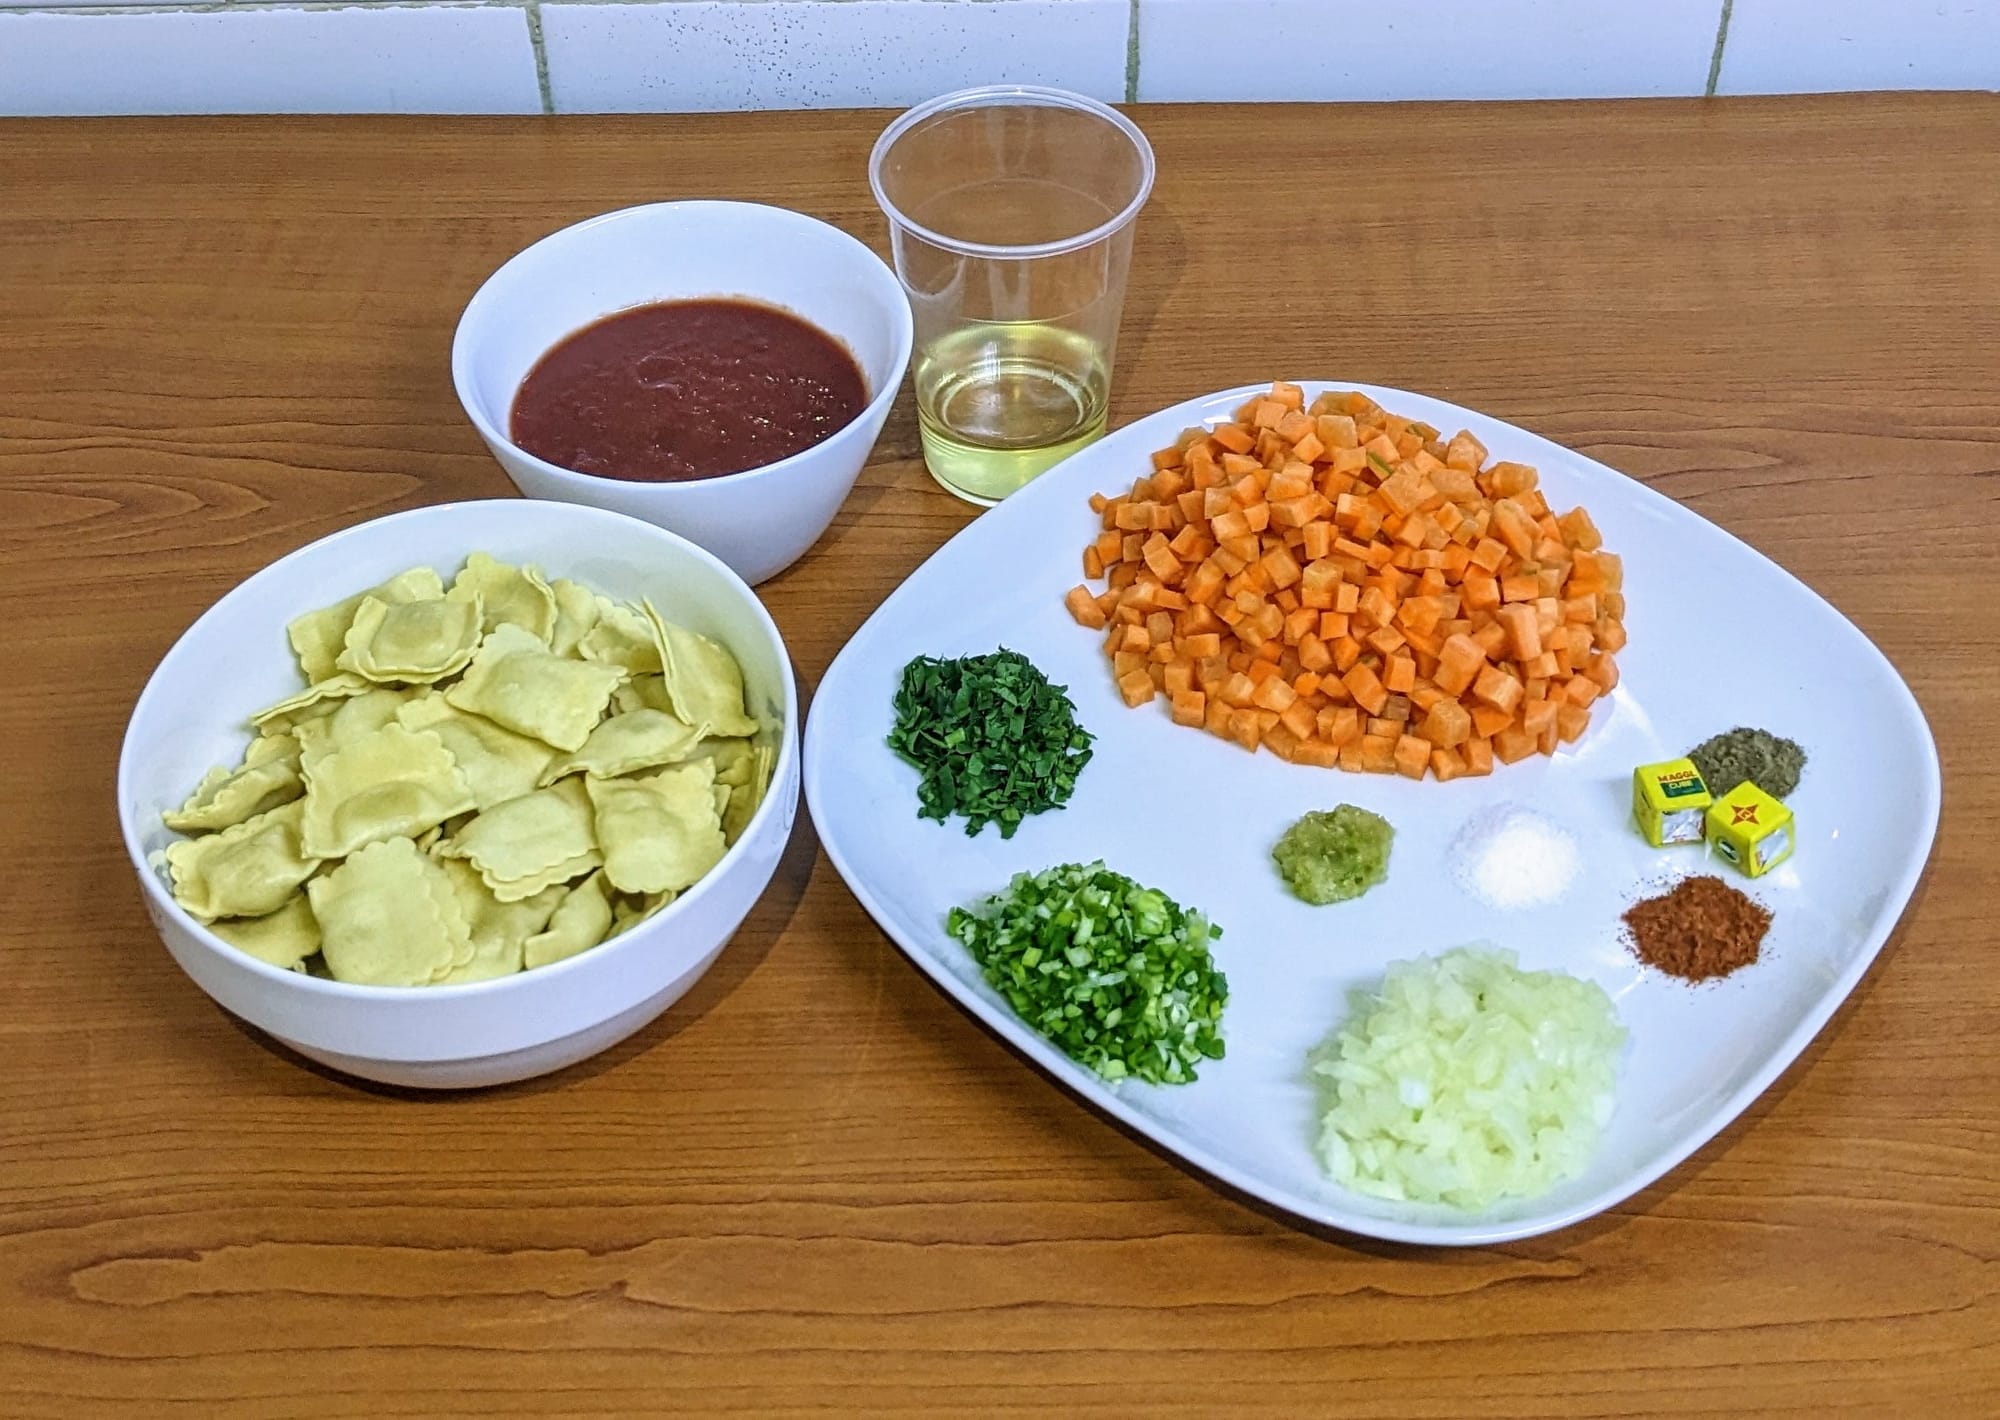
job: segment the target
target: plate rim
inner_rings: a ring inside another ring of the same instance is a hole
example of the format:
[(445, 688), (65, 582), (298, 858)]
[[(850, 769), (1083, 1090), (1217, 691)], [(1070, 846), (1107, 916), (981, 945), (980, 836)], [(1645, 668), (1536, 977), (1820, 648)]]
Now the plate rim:
[[(1486, 1246), (1553, 1233), (1610, 1211), (1674, 1171), (1729, 1127), (1792, 1066), (1850, 997), (1902, 923), (1935, 849), (1942, 804), (1942, 775), (1934, 736), (1920, 703), (1893, 661), (1862, 629), (1810, 585), (1736, 534), (1639, 479), (1505, 419), (1423, 393), (1351, 381), (1294, 378), (1306, 390), (1353, 389), (1389, 407), (1398, 399), (1420, 400), (1502, 426), (1514, 437), (1584, 464), (1592, 474), (1625, 480), (1642, 502), (1697, 521), (1760, 561), (1825, 610), (1885, 669), (1922, 752), (1922, 851), (1908, 858), (1890, 888), (1895, 910), (1883, 913), (1855, 958), (1745, 1081), (1650, 1163), (1557, 1213), (1486, 1223), (1474, 1212), (1465, 1223), (1417, 1223), (1365, 1212), (1347, 1213), (1241, 1170), (1169, 1126), (1144, 1114), (1093, 1073), (1076, 1064), (1013, 1014), (986, 1001), (929, 950), (905, 939), (825, 823), (821, 808), (820, 765), (838, 749), (821, 749), (825, 688), (859, 652), (854, 649), (906, 587), (970, 536), (984, 519), (1022, 498), (1033, 506), (1038, 487), (1054, 488), (1046, 474), (956, 532), (899, 582), (845, 641), (815, 685), (801, 740), (801, 791), (821, 847), (856, 900), (898, 951), (1015, 1053), (1024, 1056), (1061, 1090), (1114, 1118), (1172, 1158), (1289, 1217), (1320, 1227), (1391, 1242), (1450, 1247)], [(1271, 386), (1268, 381), (1217, 390), (1143, 413), (1050, 470), (1141, 441), (1137, 429), (1178, 418), (1197, 425)]]

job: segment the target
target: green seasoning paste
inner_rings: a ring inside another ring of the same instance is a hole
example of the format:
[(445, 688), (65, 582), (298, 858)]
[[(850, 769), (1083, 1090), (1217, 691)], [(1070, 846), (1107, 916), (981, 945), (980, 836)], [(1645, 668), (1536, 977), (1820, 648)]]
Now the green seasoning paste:
[(1386, 820), (1367, 810), (1344, 804), (1329, 812), (1310, 812), (1293, 824), (1273, 850), (1273, 859), (1293, 894), (1310, 904), (1321, 905), (1357, 898), (1370, 887), (1385, 880), (1394, 831)]
[(1705, 741), (1688, 753), (1713, 796), (1719, 799), (1746, 780), (1777, 799), (1786, 799), (1796, 789), (1807, 759), (1804, 750), (1794, 742), (1758, 729), (1739, 727)]

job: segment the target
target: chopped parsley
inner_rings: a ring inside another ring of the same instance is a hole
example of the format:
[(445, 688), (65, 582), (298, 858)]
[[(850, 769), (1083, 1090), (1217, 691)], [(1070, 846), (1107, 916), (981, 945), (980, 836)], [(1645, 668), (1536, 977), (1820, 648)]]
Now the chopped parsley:
[(897, 719), (887, 744), (920, 771), (919, 816), (943, 822), (955, 814), (965, 816), (967, 836), (975, 835), (989, 822), (999, 824), (1002, 838), (1011, 838), (1026, 815), (1061, 806), (1070, 798), (1078, 774), (1091, 758), (1092, 736), (1080, 727), (1064, 687), (1054, 685), (1024, 656), (1003, 648), (991, 654), (947, 660), (920, 656), (905, 666), (894, 703)]

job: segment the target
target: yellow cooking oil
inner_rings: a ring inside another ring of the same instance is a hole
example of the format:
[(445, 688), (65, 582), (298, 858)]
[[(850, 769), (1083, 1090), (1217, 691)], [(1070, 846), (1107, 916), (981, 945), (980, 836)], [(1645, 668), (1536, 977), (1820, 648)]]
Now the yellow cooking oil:
[(1077, 332), (1037, 322), (971, 322), (928, 344), (918, 357), (914, 377), (925, 463), (935, 478), (950, 490), (973, 501), (994, 504), (1105, 433), (1108, 409), (1108, 365), (1098, 344)]

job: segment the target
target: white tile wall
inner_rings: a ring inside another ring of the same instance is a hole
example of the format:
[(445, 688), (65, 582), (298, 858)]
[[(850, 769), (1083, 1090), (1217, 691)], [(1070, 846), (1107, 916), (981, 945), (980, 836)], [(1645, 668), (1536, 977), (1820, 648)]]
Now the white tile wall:
[[(1142, 100), (1459, 99), (1701, 94), (1706, 82), (1725, 0), (642, 0), (540, 0), (546, 39), (539, 56), (526, 17), (535, 0), (371, 0), (365, 7), (334, 0), (0, 0), (0, 114), (379, 111), (536, 112), (543, 106), (536, 59), (544, 58), (556, 108), (569, 111), (899, 106), (966, 84), (1017, 80), (1056, 84), (1111, 99), (1126, 98), (1129, 67)], [(1887, 88), (2000, 88), (2000, 0), (1734, 0), (1717, 86), (1723, 94)]]
[(1882, 89), (2000, 89), (2000, 0), (1735, 0), (1717, 92), (1729, 94), (1815, 92)]
[(1125, 95), (1129, 0), (764, 0), (760, 3), (696, 0), (649, 4), (574, 4), (551, 0), (540, 11), (550, 87), (557, 112), (729, 110), (733, 109), (903, 106), (942, 92), (983, 83), (1036, 81), (1116, 101)]
[(1469, 99), (1698, 95), (1704, 91), (1719, 20), (1718, 0), (1139, 0), (1139, 97), (1147, 101)]
[(195, 112), (541, 112), (540, 93), (524, 10), (427, 6), (380, 9), (248, 9), (195, 13), (0, 14), (0, 115), (87, 115)]

